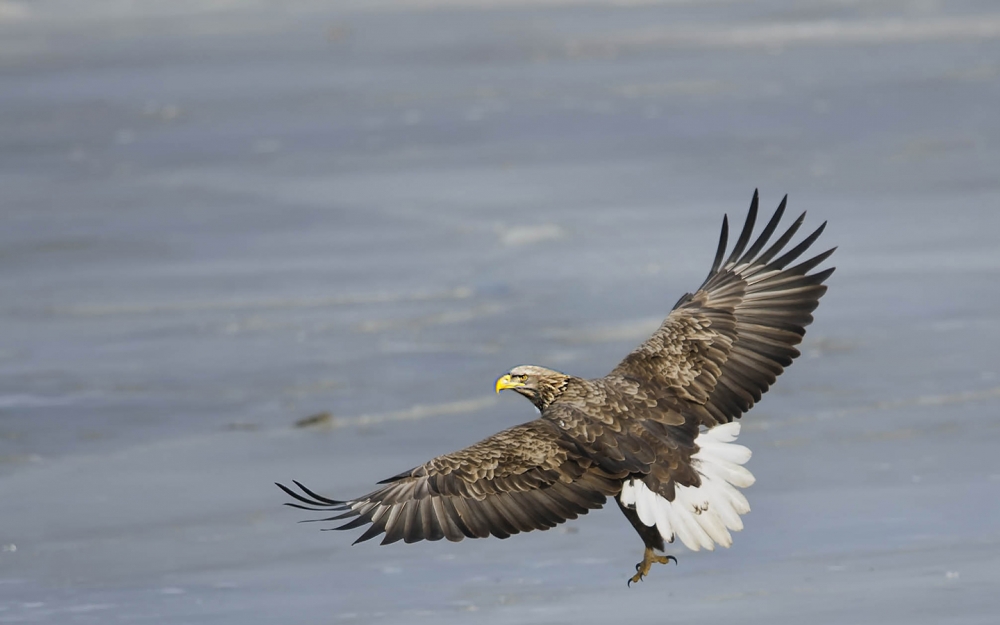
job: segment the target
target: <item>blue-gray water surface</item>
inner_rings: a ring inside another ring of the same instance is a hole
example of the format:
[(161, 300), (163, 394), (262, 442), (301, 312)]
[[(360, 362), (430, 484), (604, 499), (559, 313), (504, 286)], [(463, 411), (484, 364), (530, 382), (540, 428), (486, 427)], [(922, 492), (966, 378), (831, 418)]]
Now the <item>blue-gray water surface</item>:
[[(1000, 368), (1000, 11), (994, 2), (579, 0), (166, 1), (0, 0), (0, 623), (563, 623), (656, 622), (993, 624), (1000, 610)], [(493, 394), (493, 380), (516, 364), (536, 363), (584, 376), (601, 376), (658, 324), (679, 295), (698, 286), (710, 266), (723, 213), (741, 221), (756, 186), (767, 212), (788, 192), (790, 212), (808, 210), (807, 226), (830, 221), (819, 247), (836, 245), (835, 272), (797, 361), (745, 420), (740, 441), (754, 450), (746, 527), (729, 550), (693, 553), (676, 546), (680, 566), (658, 567), (639, 586), (625, 587), (643, 546), (615, 506), (554, 529), (511, 538), (382, 547), (304, 523), (271, 482), (297, 479), (331, 497), (361, 496), (377, 481), (535, 415), (521, 397)], [(295, 427), (296, 421), (325, 411), (332, 415), (316, 427)]]

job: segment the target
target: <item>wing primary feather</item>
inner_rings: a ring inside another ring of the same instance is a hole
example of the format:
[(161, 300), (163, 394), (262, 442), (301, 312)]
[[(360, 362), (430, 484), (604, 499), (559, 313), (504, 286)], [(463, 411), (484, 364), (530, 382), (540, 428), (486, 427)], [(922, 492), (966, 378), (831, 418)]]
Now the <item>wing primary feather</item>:
[(770, 264), (773, 268), (781, 269), (800, 256), (805, 250), (809, 248), (822, 233), (828, 223), (824, 221), (815, 231), (791, 250)]
[(836, 267), (831, 267), (820, 272), (807, 276), (812, 284), (822, 285), (823, 291), (816, 297), (821, 297), (825, 292), (827, 286), (821, 284), (835, 272)]
[(764, 229), (750, 248), (737, 262), (737, 264), (742, 264), (754, 258), (766, 244), (776, 229), (784, 213), (787, 203), (787, 193), (783, 198), (774, 214)]
[[(315, 519), (307, 519), (298, 521), (298, 523), (322, 522), (336, 520), (332, 516), (331, 518)], [(335, 529), (333, 528), (325, 528), (320, 531), (326, 531), (330, 529)]]
[(347, 502), (343, 501), (333, 500), (319, 495), (310, 490), (301, 483), (294, 480), (293, 481), (303, 492), (312, 497), (317, 501), (332, 505), (343, 505)]
[[(307, 499), (280, 483), (275, 482), (276, 487), (277, 486), (288, 495), (301, 502), (311, 505), (321, 505), (319, 502)], [(293, 505), (291, 504), (285, 504), (288, 505)]]
[(357, 516), (361, 513), (356, 510), (350, 509), (346, 512), (342, 512), (335, 516), (330, 517), (327, 521), (338, 521), (342, 519), (348, 519), (353, 516)]
[(721, 231), (719, 243), (717, 250), (716, 255), (706, 281), (714, 275), (721, 266), (722, 262), (728, 242), (728, 215), (724, 215)]
[(759, 256), (755, 264), (760, 265), (766, 265), (774, 256), (778, 254), (781, 250), (791, 239), (803, 224), (806, 214), (804, 211), (781, 236), (775, 243)]
[(362, 526), (370, 522), (370, 518), (366, 515), (362, 515), (342, 525), (338, 526), (332, 529), (341, 530), (345, 530), (354, 529)]
[(759, 197), (756, 188), (753, 197), (743, 229), (732, 252), (725, 263), (727, 266), (734, 262), (743, 252), (752, 234), (755, 224), (758, 211)]
[[(360, 513), (354, 510), (349, 510), (333, 516), (321, 519), (312, 519), (301, 521), (302, 522), (329, 521), (340, 520), (356, 516)], [(291, 504), (286, 503), (287, 506), (298, 507), (301, 509), (310, 509)], [(321, 511), (325, 512), (330, 510), (328, 509), (324, 510), (318, 509), (311, 509), (314, 511)]]
[(804, 275), (811, 270), (827, 259), (838, 249), (835, 247), (810, 258), (788, 270), (796, 273), (800, 275)]
[(384, 529), (380, 524), (374, 524), (367, 529), (364, 533), (355, 540), (352, 544), (358, 544), (369, 540), (383, 533)]
[(304, 505), (286, 502), (282, 505), (290, 507), (310, 511), (323, 512), (327, 512), (331, 509), (328, 507), (322, 507), (324, 508), (306, 506)]

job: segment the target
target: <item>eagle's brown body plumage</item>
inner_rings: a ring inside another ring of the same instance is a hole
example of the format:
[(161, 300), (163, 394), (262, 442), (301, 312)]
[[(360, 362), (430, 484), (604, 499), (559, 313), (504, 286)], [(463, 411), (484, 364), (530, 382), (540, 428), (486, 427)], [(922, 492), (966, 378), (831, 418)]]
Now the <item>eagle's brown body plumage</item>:
[(804, 215), (767, 248), (785, 208), (785, 199), (753, 244), (749, 244), (757, 212), (756, 192), (746, 224), (732, 252), (725, 259), (728, 225), (725, 219), (715, 263), (699, 290), (680, 299), (658, 330), (602, 379), (585, 380), (535, 366), (516, 367), (497, 386), (523, 393), (541, 412), (539, 419), (507, 429), (460, 451), (437, 457), (414, 469), (385, 480), (380, 489), (354, 500), (336, 501), (317, 495), (300, 484), (301, 494), (282, 486), (300, 508), (338, 512), (327, 520), (348, 520), (337, 529), (368, 527), (358, 542), (384, 534), (383, 543), (496, 536), (502, 539), (522, 531), (546, 529), (603, 505), (614, 496), (648, 548), (661, 550), (676, 534), (692, 548), (728, 545), (729, 530), (743, 527), (737, 516), (750, 508), (734, 487), (752, 484), (752, 477), (741, 465), (750, 455), (745, 448), (730, 444), (739, 428), (714, 430), (746, 413), (799, 353), (796, 349), (833, 269), (808, 273), (833, 253), (832, 249), (789, 268), (821, 234), (823, 225), (786, 253), (785, 248), (802, 223)]

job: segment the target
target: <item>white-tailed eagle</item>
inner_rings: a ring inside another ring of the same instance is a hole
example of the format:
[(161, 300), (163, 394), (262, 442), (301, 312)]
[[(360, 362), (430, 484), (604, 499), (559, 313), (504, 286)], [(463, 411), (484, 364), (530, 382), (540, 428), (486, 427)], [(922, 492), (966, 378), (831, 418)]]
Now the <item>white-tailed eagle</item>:
[(755, 482), (746, 467), (751, 451), (735, 442), (740, 430), (738, 419), (749, 410), (799, 353), (795, 346), (800, 343), (834, 267), (810, 273), (833, 253), (835, 248), (794, 264), (822, 233), (825, 223), (795, 246), (787, 249), (805, 217), (804, 213), (769, 246), (785, 209), (787, 197), (751, 244), (758, 208), (756, 191), (745, 224), (733, 249), (727, 256), (728, 220), (724, 217), (719, 245), (708, 277), (696, 292), (682, 296), (656, 332), (603, 378), (587, 380), (533, 365), (515, 367), (496, 381), (496, 392), (509, 388), (530, 400), (542, 414), (537, 419), (502, 431), (463, 450), (440, 456), (379, 483), (383, 486), (365, 496), (343, 501), (324, 498), (295, 481), (301, 493), (278, 484), (302, 509), (337, 512), (326, 521), (347, 520), (335, 529), (365, 528), (357, 543), (383, 535), (382, 542), (498, 537), (551, 527), (603, 506), (612, 496), (646, 545), (644, 555), (629, 583), (643, 579), (654, 562), (665, 563), (674, 557), (656, 554), (676, 539), (692, 550), (731, 546), (731, 533), (744, 527), (740, 517), (751, 509), (740, 490)]

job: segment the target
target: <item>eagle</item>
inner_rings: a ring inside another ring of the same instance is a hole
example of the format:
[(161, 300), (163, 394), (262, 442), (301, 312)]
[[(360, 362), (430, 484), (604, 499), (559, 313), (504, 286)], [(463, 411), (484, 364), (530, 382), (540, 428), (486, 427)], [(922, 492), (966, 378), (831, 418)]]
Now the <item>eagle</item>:
[(755, 190), (743, 229), (728, 256), (728, 215), (723, 218), (719, 244), (708, 276), (696, 291), (682, 296), (656, 331), (603, 378), (584, 379), (536, 365), (516, 366), (496, 381), (495, 391), (511, 390), (527, 398), (541, 414), (535, 420), (511, 427), (457, 452), (446, 454), (380, 482), (377, 490), (355, 499), (335, 500), (320, 495), (294, 480), (297, 490), (277, 484), (293, 501), (286, 506), (335, 514), (318, 521), (346, 521), (329, 529), (349, 530), (367, 526), (355, 543), (383, 536), (380, 544), (509, 536), (533, 530), (545, 530), (603, 506), (611, 496), (644, 543), (644, 554), (628, 584), (644, 579), (653, 563), (677, 562), (673, 555), (660, 555), (677, 539), (692, 551), (732, 545), (731, 532), (743, 529), (742, 516), (751, 510), (741, 490), (754, 484), (755, 477), (743, 466), (751, 456), (749, 448), (735, 443), (741, 429), (738, 419), (752, 407), (799, 354), (797, 350), (834, 268), (813, 272), (836, 248), (795, 264), (825, 230), (826, 222), (793, 247), (787, 249), (806, 217), (804, 212), (769, 246), (786, 208), (787, 194), (757, 237), (751, 242), (758, 211), (758, 194)]

